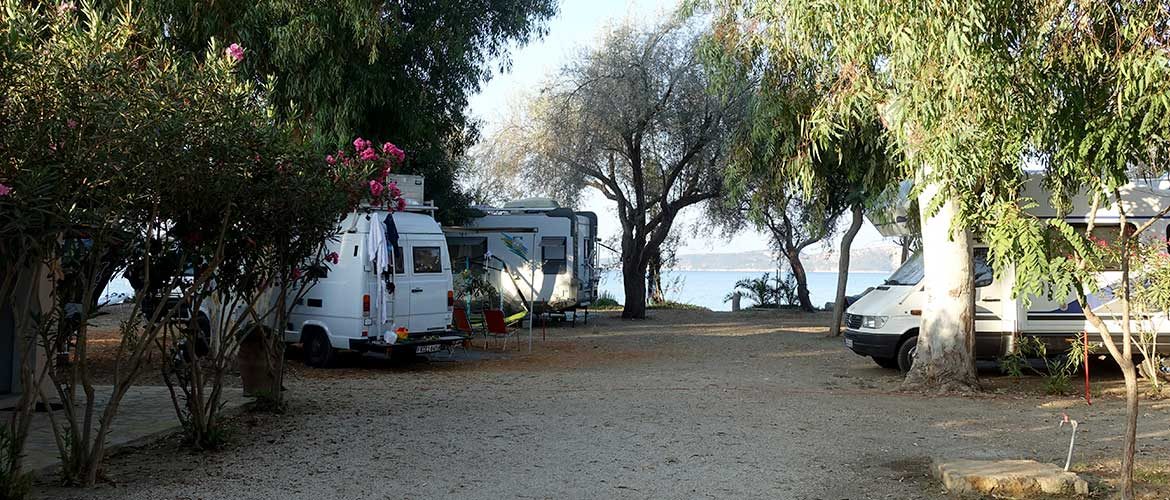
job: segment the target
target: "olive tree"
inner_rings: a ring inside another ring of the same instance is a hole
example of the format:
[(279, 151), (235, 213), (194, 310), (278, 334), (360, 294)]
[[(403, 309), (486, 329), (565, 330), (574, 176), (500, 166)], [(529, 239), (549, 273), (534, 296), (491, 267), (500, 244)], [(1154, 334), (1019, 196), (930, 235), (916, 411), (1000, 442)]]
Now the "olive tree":
[(624, 318), (645, 318), (648, 267), (659, 254), (681, 210), (717, 198), (721, 193), (729, 139), (743, 110), (742, 90), (712, 93), (711, 80), (696, 51), (697, 34), (688, 26), (672, 22), (646, 29), (628, 23), (612, 27), (596, 49), (585, 51), (561, 70), (532, 104), (531, 119), (526, 131), (530, 153), (525, 155), (524, 174), (530, 183), (574, 201), (584, 188), (596, 189), (615, 205), (621, 226), (621, 263), (626, 299)]

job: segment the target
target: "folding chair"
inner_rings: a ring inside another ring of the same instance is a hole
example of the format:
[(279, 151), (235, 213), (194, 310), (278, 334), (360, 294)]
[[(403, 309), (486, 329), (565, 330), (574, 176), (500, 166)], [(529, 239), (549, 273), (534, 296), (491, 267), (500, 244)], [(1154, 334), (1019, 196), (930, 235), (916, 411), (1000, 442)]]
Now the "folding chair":
[(485, 309), (483, 312), (485, 327), (485, 337), (503, 337), (504, 341), (503, 348), (505, 351), (507, 347), (507, 338), (516, 331), (508, 327), (502, 310), (496, 309)]
[(468, 318), (466, 310), (461, 308), (454, 308), (452, 318), (455, 331), (465, 334), (473, 338), (476, 336), (477, 332), (475, 328)]

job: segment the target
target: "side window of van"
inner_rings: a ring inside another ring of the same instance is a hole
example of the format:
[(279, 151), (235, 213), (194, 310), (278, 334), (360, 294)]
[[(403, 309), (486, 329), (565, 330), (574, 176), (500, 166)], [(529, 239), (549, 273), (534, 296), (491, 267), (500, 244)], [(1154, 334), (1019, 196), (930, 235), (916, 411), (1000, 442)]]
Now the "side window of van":
[(442, 272), (442, 255), (440, 247), (420, 247), (412, 247), (413, 267), (414, 274), (436, 274)]
[(976, 248), (974, 251), (973, 261), (974, 281), (975, 288), (988, 286), (992, 284), (994, 278), (994, 274), (993, 270), (987, 261), (988, 253), (988, 248)]
[(541, 242), (542, 266), (543, 274), (560, 274), (565, 270), (567, 261), (566, 242), (566, 238), (560, 237), (542, 237)]
[(392, 249), (393, 262), (392, 263), (392, 268), (398, 276), (406, 273), (403, 250), (401, 246), (394, 246)]

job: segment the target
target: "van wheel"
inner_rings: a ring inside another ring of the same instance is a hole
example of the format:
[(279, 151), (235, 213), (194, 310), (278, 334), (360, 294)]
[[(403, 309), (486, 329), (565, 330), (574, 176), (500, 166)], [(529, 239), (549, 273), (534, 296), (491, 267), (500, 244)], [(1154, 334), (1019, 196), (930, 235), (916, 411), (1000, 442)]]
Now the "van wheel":
[(903, 372), (907, 372), (911, 369), (917, 348), (917, 336), (912, 336), (905, 339), (898, 346), (896, 358), (898, 369)]
[(327, 368), (333, 365), (336, 357), (336, 352), (332, 347), (325, 333), (321, 332), (313, 332), (306, 340), (304, 347), (305, 355), (305, 362), (307, 366), (322, 368)]
[(883, 368), (890, 369), (898, 369), (899, 367), (897, 358), (876, 357), (876, 356), (872, 358), (876, 364)]

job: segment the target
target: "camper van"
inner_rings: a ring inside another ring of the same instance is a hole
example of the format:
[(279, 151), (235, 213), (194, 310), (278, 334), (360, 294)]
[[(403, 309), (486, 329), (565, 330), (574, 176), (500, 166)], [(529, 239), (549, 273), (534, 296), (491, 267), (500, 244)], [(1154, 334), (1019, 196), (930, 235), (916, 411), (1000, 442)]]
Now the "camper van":
[[(1012, 268), (996, 274), (987, 263), (987, 248), (976, 242), (973, 254), (973, 265), (975, 292), (975, 356), (982, 359), (994, 359), (1012, 352), (1019, 336), (1034, 337), (1044, 342), (1049, 352), (1065, 352), (1070, 342), (1089, 331), (1091, 343), (1100, 346), (1102, 340), (1085, 318), (1079, 302), (1073, 297), (1052, 299), (1032, 296), (1026, 301), (1012, 295), (1014, 280)], [(908, 371), (913, 361), (925, 298), (922, 259), (920, 254), (909, 259), (880, 286), (874, 288), (851, 305), (845, 315), (845, 345), (857, 354), (870, 357), (880, 366)], [(1121, 190), (1128, 224), (1142, 224), (1157, 216), (1165, 206), (1170, 205), (1170, 183), (1163, 181), (1129, 184)], [(1099, 274), (1100, 292), (1088, 298), (1091, 308), (1113, 328), (1118, 328), (1121, 306), (1110, 290), (1121, 280), (1120, 270), (1108, 270)], [(1098, 210), (1093, 231), (1093, 237), (1111, 242), (1116, 239), (1120, 228), (1118, 207), (1103, 207)], [(1048, 203), (1049, 196), (1040, 188), (1040, 178), (1031, 178), (1025, 185), (1022, 195), (1036, 201), (1040, 205), (1028, 211), (1039, 218), (1053, 218), (1059, 215)], [(872, 221), (884, 236), (906, 235), (905, 208), (895, 208), (892, 212)], [(1064, 218), (1071, 226), (1086, 229), (1091, 208), (1084, 196), (1073, 199), (1073, 208)], [(1161, 330), (1157, 348), (1160, 353), (1170, 353), (1170, 324), (1162, 313), (1160, 320), (1146, 322), (1145, 327)], [(1157, 220), (1146, 232), (1162, 239), (1170, 237), (1170, 218)], [(904, 200), (910, 189), (904, 187), (902, 193)]]
[[(363, 207), (342, 219), (337, 237), (327, 245), (326, 254), (337, 252), (337, 262), (324, 269), (310, 270), (319, 274), (309, 290), (291, 295), (298, 296), (285, 331), (285, 342), (304, 344), (307, 365), (325, 368), (334, 362), (337, 351), (348, 350), (395, 355), (407, 355), (432, 353), (465, 341), (467, 337), (451, 332), (452, 277), (447, 244), (440, 226), (431, 214), (435, 207), (421, 203), (423, 179), (413, 176), (394, 176), (408, 203), (406, 211), (391, 213), (383, 209)], [(376, 273), (375, 248), (369, 245), (372, 230), (398, 234), (397, 245), (385, 242), (387, 273)]]
[(586, 312), (597, 296), (600, 275), (597, 268), (597, 216), (591, 212), (576, 212), (546, 198), (531, 198), (508, 202), (502, 208), (476, 206), (471, 220), (464, 226), (445, 229), (455, 272), (486, 273), (489, 283), (500, 292), (502, 301), (515, 310), (527, 310), (530, 295), (536, 311), (575, 322), (580, 311)]

